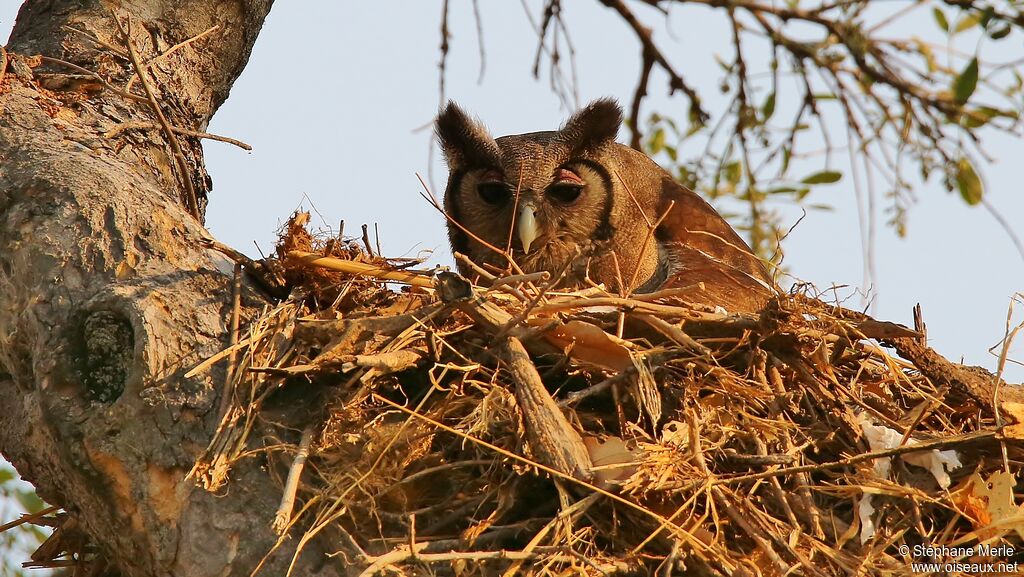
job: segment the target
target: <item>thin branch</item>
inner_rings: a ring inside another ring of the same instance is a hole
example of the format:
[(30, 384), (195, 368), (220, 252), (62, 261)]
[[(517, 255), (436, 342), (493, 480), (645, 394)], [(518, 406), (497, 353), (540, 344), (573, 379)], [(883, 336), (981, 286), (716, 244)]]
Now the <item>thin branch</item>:
[(96, 79), (107, 90), (129, 100), (140, 102), (149, 103), (149, 99), (122, 90), (113, 86), (98, 74), (89, 70), (67, 61), (42, 55), (40, 55), (41, 61), (66, 67)]
[(307, 459), (315, 432), (315, 428), (309, 424), (303, 431), (299, 446), (289, 471), (283, 491), (281, 502), (272, 522), (272, 527), (278, 535), (283, 534), (286, 528), (290, 526), (298, 485)]
[(1020, 257), (1024, 260), (1024, 244), (1019, 236), (1017, 235), (1009, 221), (990, 203), (988, 199), (983, 198), (981, 203), (989, 213), (997, 222), (1009, 238), (1014, 245)]
[[(683, 92), (689, 99), (692, 112), (702, 124), (709, 120), (709, 115), (702, 106), (700, 97), (697, 93), (682, 77), (668, 61), (662, 52), (654, 42), (651, 29), (643, 25), (623, 0), (600, 0), (602, 4), (616, 11), (628, 25), (642, 45), (644, 58), (651, 58), (669, 77), (670, 94), (678, 90)], [(646, 94), (646, 87), (642, 90), (638, 87), (637, 94)], [(638, 110), (640, 105), (634, 101), (633, 109)], [(634, 125), (633, 130), (639, 129)]]
[(825, 463), (775, 469), (758, 473), (718, 479), (714, 483), (730, 485), (780, 476), (814, 472), (845, 467), (871, 460), (936, 449), (941, 450), (966, 444), (1000, 438), (1000, 432), (992, 430), (987, 430), (921, 442), (911, 445), (907, 445), (855, 455), (847, 458)]
[(157, 116), (174, 153), (186, 192), (185, 201), (186, 208), (194, 218), (201, 221), (201, 215), (199, 211), (198, 200), (192, 181), (190, 171), (182, 149), (169, 122), (163, 112), (152, 88), (144, 76), (140, 60), (132, 44), (131, 37), (131, 21), (130, 16), (126, 24), (122, 24), (115, 12), (113, 17), (123, 37), (133, 65), (147, 95), (151, 106)]
[(482, 83), (484, 78), (486, 67), (486, 58), (483, 31), (482, 19), (479, 7), (479, 0), (472, 0), (472, 6), (476, 28), (478, 43), (480, 66), (479, 70), (478, 83)]
[[(172, 126), (171, 129), (177, 134), (198, 138), (218, 141), (234, 145), (247, 151), (252, 151), (252, 146), (244, 142), (232, 138), (205, 132), (195, 131)], [(113, 138), (125, 131), (130, 130), (162, 130), (161, 126), (153, 123), (138, 121), (127, 121), (119, 124), (110, 130), (104, 133), (104, 138)]]
[[(146, 72), (153, 65), (165, 59), (178, 50), (191, 44), (207, 36), (215, 31), (219, 30), (220, 25), (214, 25), (206, 30), (173, 46), (167, 50), (151, 59), (144, 64)], [(134, 74), (129, 80), (125, 89), (130, 90), (135, 80), (140, 77)]]

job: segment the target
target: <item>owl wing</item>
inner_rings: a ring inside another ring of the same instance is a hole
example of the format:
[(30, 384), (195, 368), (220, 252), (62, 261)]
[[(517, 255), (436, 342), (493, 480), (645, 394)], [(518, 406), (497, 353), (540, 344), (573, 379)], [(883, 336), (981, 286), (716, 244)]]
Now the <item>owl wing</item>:
[(692, 298), (687, 295), (683, 300), (714, 306), (721, 306), (732, 312), (758, 312), (777, 291), (775, 284), (762, 262), (728, 223), (705, 201), (695, 193), (666, 176), (663, 180), (659, 216), (668, 212), (655, 232), (662, 258), (664, 281), (660, 288), (677, 288), (704, 282), (703, 291), (695, 290)]

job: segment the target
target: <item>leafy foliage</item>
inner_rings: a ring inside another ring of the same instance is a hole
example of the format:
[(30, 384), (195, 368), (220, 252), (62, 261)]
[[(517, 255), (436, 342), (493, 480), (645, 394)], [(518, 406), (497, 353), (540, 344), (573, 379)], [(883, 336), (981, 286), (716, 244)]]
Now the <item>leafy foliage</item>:
[[(968, 206), (984, 202), (983, 178), (977, 169), (990, 159), (983, 147), (984, 135), (994, 131), (1021, 134), (1019, 118), (1024, 106), (1021, 71), (1024, 10), (1019, 2), (990, 0), (647, 0), (666, 17), (692, 13), (698, 18), (708, 18), (706, 8), (715, 9), (731, 29), (732, 54), (716, 56), (722, 72), (717, 86), (726, 105), (717, 111), (707, 109), (709, 86), (697, 86), (666, 57), (677, 47), (654, 37), (657, 15), (645, 21), (625, 0), (598, 0), (616, 12), (640, 42), (641, 75), (631, 107), (632, 144), (658, 158), (679, 180), (710, 198), (727, 200), (718, 207), (743, 207), (732, 215), (735, 224), (749, 232), (752, 247), (763, 256), (777, 254), (781, 228), (777, 208), (785, 202), (826, 209), (830, 203), (808, 204), (808, 199), (820, 186), (884, 199), (890, 225), (904, 235), (907, 211), (915, 200), (914, 189), (938, 173), (948, 191), (958, 191)], [(567, 22), (560, 0), (544, 0), (539, 32), (541, 51), (552, 56), (552, 70), (558, 66), (559, 38), (571, 56)], [(649, 114), (642, 120), (640, 110), (655, 68), (669, 76), (669, 94), (678, 94), (690, 104), (685, 115)]]

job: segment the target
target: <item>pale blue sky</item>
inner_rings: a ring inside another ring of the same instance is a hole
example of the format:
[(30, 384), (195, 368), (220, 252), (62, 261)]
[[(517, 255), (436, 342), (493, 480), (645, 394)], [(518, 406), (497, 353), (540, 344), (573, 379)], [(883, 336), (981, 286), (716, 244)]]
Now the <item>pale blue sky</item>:
[[(430, 131), (425, 129), (438, 107), (438, 54), (441, 2), (279, 2), (270, 14), (247, 68), (209, 129), (248, 142), (256, 148), (251, 154), (217, 142), (207, 143), (207, 164), (214, 181), (207, 225), (218, 238), (252, 255), (255, 241), (269, 254), (277, 227), (297, 206), (314, 207), (330, 227), (343, 218), (354, 235), (361, 223), (378, 223), (385, 253), (390, 256), (413, 255), (422, 250), (435, 250), (433, 262), (450, 263), (442, 218), (420, 198), (416, 172), (427, 175)], [(909, 238), (900, 239), (878, 219), (874, 315), (910, 325), (913, 304), (922, 303), (932, 345), (950, 358), (995, 369), (995, 359), (985, 351), (1002, 337), (1009, 297), (1024, 288), (1024, 264), (1006, 235), (984, 209), (967, 207), (934, 180), (916, 191), (920, 200), (910, 214)], [(538, 82), (530, 74), (537, 44), (520, 2), (480, 2), (487, 58), (485, 79), (478, 85), (479, 56), (470, 0), (453, 0), (450, 27), (453, 34), (446, 93), (485, 120), (496, 135), (556, 128), (568, 114), (549, 87), (546, 75)], [(835, 284), (864, 288), (861, 243), (851, 179), (818, 190), (810, 200), (835, 205), (835, 212), (811, 211), (786, 242), (786, 263), (792, 273), (823, 288)], [(609, 94), (628, 104), (638, 75), (637, 44), (615, 15), (595, 2), (566, 2), (566, 13), (578, 54), (579, 93), (582, 101)], [(672, 62), (704, 93), (710, 107), (721, 106), (715, 86), (720, 71), (711, 54), (731, 54), (724, 20), (710, 9), (690, 6), (673, 11), (671, 37), (662, 28), (655, 32)], [(1001, 161), (985, 168), (988, 200), (1023, 234), (1024, 199), (1020, 194), (1024, 145), (1017, 139), (991, 134), (986, 145)], [(665, 98), (663, 78), (655, 78), (645, 110), (682, 115), (686, 103)], [(0, 30), (10, 29), (19, 2), (0, 0)], [(890, 37), (917, 30), (924, 21), (911, 21), (891, 27)], [(433, 168), (439, 196), (443, 190), (445, 169), (435, 153)], [(1023, 369), (1011, 365), (1006, 371), (1011, 380), (1024, 380)], [(785, 225), (797, 220), (800, 210), (788, 209)], [(634, 2), (638, 14), (649, 18), (653, 13)], [(819, 160), (806, 165), (807, 174), (821, 168)], [(528, 2), (536, 17), (538, 2)], [(855, 296), (848, 305), (862, 306)]]

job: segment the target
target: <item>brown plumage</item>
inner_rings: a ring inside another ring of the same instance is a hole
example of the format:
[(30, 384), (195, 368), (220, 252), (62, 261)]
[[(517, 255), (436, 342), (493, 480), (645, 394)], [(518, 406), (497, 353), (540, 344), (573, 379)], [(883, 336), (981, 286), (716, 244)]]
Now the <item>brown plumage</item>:
[[(471, 118), (454, 103), (449, 103), (436, 119), (436, 131), (450, 170), (444, 202), (449, 218), (449, 237), (453, 250), (464, 253), (477, 264), (508, 268), (508, 258), (492, 248), (511, 251), (512, 258), (524, 272), (567, 270), (562, 286), (580, 286), (586, 277), (613, 290), (645, 292), (704, 283), (704, 291), (696, 290), (684, 300), (726, 308), (730, 311), (757, 312), (777, 289), (761, 262), (726, 221), (698, 195), (674, 181), (667, 172), (642, 153), (614, 142), (622, 119), (621, 108), (613, 100), (601, 98), (573, 115), (560, 130), (492, 138), (481, 122)], [(664, 216), (652, 234), (651, 226)]]

